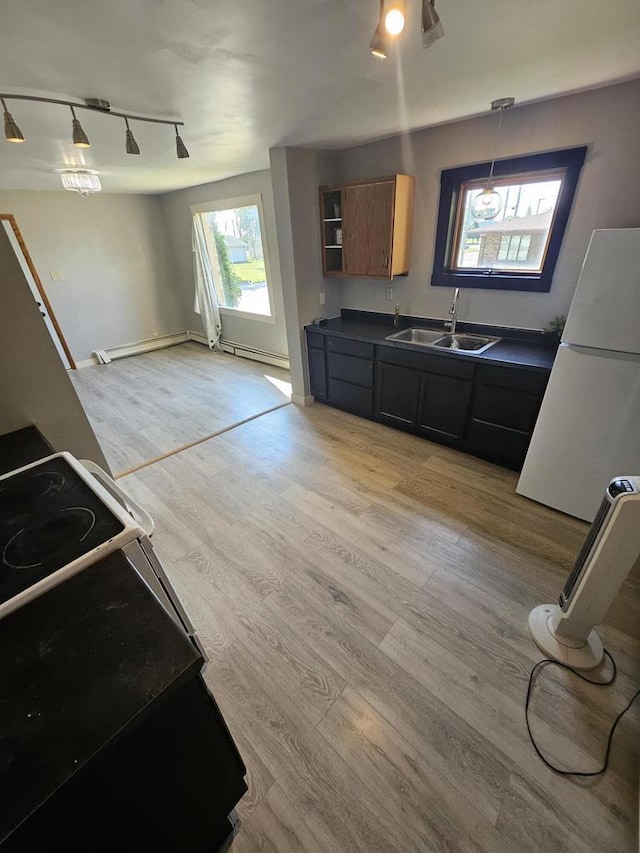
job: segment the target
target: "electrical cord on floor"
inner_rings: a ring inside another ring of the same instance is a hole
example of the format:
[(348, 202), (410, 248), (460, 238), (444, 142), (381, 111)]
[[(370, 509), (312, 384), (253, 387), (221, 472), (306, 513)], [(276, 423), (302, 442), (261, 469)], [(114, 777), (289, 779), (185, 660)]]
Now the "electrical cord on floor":
[(561, 769), (551, 763), (543, 754), (537, 744), (532, 733), (529, 720), (529, 708), (534, 677), (538, 670), (544, 665), (554, 665), (570, 672), (587, 683), (598, 686), (609, 686), (615, 681), (617, 674), (617, 668), (613, 656), (604, 648), (604, 654), (610, 659), (613, 669), (611, 677), (608, 681), (599, 681), (588, 678), (580, 672), (561, 662), (550, 659), (544, 659), (538, 662), (530, 672), (525, 704), (525, 716), (528, 733), (532, 744), (536, 752), (545, 765), (558, 774), (582, 777), (594, 777), (602, 774), (607, 770), (614, 733), (621, 719), (631, 707), (640, 694), (640, 688), (636, 692), (626, 706), (617, 716), (609, 732), (604, 762), (599, 770), (589, 772), (568, 770)]

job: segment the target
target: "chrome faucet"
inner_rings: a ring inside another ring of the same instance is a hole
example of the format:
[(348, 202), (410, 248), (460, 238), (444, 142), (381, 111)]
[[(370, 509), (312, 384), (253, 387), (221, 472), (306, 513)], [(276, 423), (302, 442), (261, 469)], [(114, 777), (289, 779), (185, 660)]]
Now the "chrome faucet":
[(394, 311), (394, 328), (399, 329), (400, 325), (400, 305), (396, 303)]
[(445, 323), (445, 327), (449, 329), (451, 335), (455, 335), (456, 329), (457, 318), (459, 299), (459, 288), (455, 288), (452, 300), (448, 312), (451, 316), (451, 320)]

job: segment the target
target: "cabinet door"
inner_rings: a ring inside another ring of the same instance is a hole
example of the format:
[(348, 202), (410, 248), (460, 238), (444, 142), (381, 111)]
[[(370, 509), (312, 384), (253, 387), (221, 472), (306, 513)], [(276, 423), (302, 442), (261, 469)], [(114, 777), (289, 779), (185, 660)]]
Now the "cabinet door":
[(327, 394), (326, 367), (325, 351), (314, 347), (309, 347), (308, 352), (310, 386), (311, 394), (318, 399), (325, 399)]
[(395, 181), (386, 181), (377, 183), (349, 186), (344, 191), (343, 232), (343, 246), (345, 271), (348, 275), (390, 277), (392, 244), (393, 215), (395, 186)]
[(376, 396), (375, 413), (397, 425), (415, 426), (417, 418), (420, 393), (420, 381), (421, 375), (418, 371), (407, 368), (380, 362), (377, 369), (376, 382)]
[(462, 441), (464, 437), (473, 384), (472, 382), (451, 377), (425, 373), (422, 377), (422, 389), (418, 425), (420, 431), (427, 433), (436, 433), (435, 437), (440, 437)]

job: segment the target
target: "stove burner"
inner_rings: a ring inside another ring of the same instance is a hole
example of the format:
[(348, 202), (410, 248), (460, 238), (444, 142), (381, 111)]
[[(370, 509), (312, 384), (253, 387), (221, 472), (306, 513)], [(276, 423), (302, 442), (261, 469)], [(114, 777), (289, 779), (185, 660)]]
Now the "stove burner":
[(4, 481), (0, 480), (0, 512), (7, 511), (20, 511), (22, 507), (50, 498), (62, 490), (66, 482), (65, 474), (55, 471), (38, 471), (17, 479), (8, 479)]
[(82, 507), (69, 507), (55, 512), (51, 517), (32, 523), (18, 530), (5, 545), (2, 554), (2, 562), (11, 569), (29, 569), (41, 566), (51, 557), (58, 542), (82, 542), (92, 531), (96, 523), (96, 515), (92, 510)]

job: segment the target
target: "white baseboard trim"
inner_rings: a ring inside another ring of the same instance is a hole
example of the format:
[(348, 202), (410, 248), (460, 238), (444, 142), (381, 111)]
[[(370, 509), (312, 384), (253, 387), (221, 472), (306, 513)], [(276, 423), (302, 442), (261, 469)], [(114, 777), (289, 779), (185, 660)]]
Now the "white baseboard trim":
[[(289, 359), (284, 355), (252, 348), (247, 345), (227, 340), (222, 338), (220, 342), (222, 351), (228, 353), (244, 358), (257, 361), (286, 369), (290, 369)], [(208, 341), (205, 335), (198, 332), (188, 331), (189, 339), (203, 344), (208, 346)]]
[[(162, 336), (127, 344), (120, 345), (102, 350), (108, 356), (111, 361), (130, 356), (160, 349), (187, 342), (189, 337), (187, 332), (181, 332)], [(82, 368), (103, 363), (95, 354), (92, 358), (75, 362), (78, 368)]]
[(315, 402), (315, 397), (312, 395), (291, 395), (291, 402), (297, 405), (305, 407), (310, 405)]

